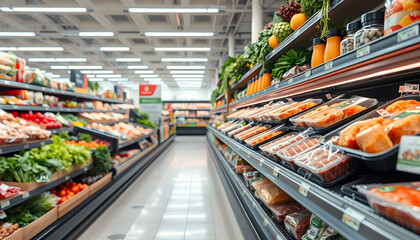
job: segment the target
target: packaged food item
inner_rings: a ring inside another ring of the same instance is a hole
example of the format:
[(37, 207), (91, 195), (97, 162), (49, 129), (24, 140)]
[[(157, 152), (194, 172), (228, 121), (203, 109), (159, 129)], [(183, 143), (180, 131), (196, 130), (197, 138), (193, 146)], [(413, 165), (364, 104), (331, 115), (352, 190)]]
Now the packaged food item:
[(362, 15), (361, 18), (362, 28), (354, 34), (355, 49), (356, 48), (358, 48), (362, 46), (383, 36), (385, 34), (383, 33), (384, 27), (384, 11), (380, 10), (376, 11), (374, 11), (368, 12)]
[(252, 190), (259, 191), (260, 188), (265, 185), (270, 184), (274, 184), (267, 178), (263, 178), (259, 179), (255, 181), (250, 181), (252, 188)]
[(228, 136), (231, 137), (234, 135), (235, 135), (252, 127), (254, 125), (252, 124), (247, 124), (243, 126), (235, 129), (228, 132), (227, 133)]
[(248, 188), (249, 186), (249, 180), (252, 179), (260, 177), (260, 173), (257, 171), (253, 171), (249, 172), (244, 172), (243, 175), (245, 182), (245, 184)]
[(0, 186), (0, 199), (4, 199), (9, 198), (18, 194), (20, 189), (19, 187), (15, 187), (6, 185), (7, 184), (2, 183)]
[(318, 136), (311, 136), (293, 144), (286, 148), (283, 148), (281, 151), (277, 152), (277, 156), (286, 163), (294, 168), (298, 167), (294, 164), (294, 159), (298, 156), (313, 149), (314, 149), (319, 146), (319, 140), (321, 136), (316, 135)]
[(280, 143), (281, 142), (293, 137), (297, 135), (297, 133), (290, 133), (286, 135), (279, 138), (275, 140), (262, 145), (259, 147), (262, 152), (267, 156), (271, 156), (270, 152), (269, 151), (270, 148)]
[(325, 41), (324, 41), (320, 38), (314, 38), (313, 41), (313, 51), (311, 61), (311, 68), (313, 68), (323, 63), (324, 63), (325, 48), (326, 46)]
[(258, 125), (254, 127), (253, 127), (238, 134), (234, 135), (234, 138), (240, 141), (242, 141), (257, 134), (266, 130), (270, 128), (272, 126), (268, 125)]
[(253, 166), (249, 165), (237, 165), (235, 168), (236, 173), (241, 174), (245, 172), (255, 171), (255, 168)]
[(16, 80), (16, 68), (15, 70), (16, 62), (16, 56), (13, 55), (5, 52), (0, 52), (0, 78), (2, 79), (14, 81)]
[(420, 20), (420, 2), (415, 0), (385, 0), (385, 10), (384, 35), (387, 35), (409, 25), (415, 22)]
[(410, 100), (400, 100), (396, 101), (385, 108), (385, 111), (393, 116), (397, 116), (396, 115), (409, 109), (418, 106), (420, 106), (420, 101), (417, 101), (413, 99), (408, 99)]
[(235, 122), (235, 123), (229, 126), (224, 128), (225, 129), (221, 129), (221, 132), (225, 133), (233, 130), (239, 128), (245, 124), (247, 123), (240, 121), (239, 122)]
[[(320, 240), (342, 240), (337, 238), (340, 236), (336, 230), (331, 227), (327, 227), (326, 229), (320, 238)], [(341, 239), (344, 240), (344, 239), (345, 238)]]
[(420, 182), (406, 182), (404, 183), (378, 184), (364, 185), (358, 185), (357, 187), (358, 191), (366, 195), (369, 203), (375, 210), (380, 215), (420, 235)]
[[(270, 155), (271, 156), (275, 157), (277, 160), (281, 160), (281, 159), (277, 154), (277, 152), (291, 145), (304, 139), (310, 134), (312, 130), (310, 129), (300, 133), (294, 132), (286, 135), (282, 137), (286, 139), (283, 141), (281, 141), (267, 148), (266, 149), (266, 150)], [(292, 137), (288, 137), (288, 135), (293, 135)]]
[(269, 206), (269, 208), (275, 217), (277, 221), (282, 223), (287, 215), (291, 213), (299, 211), (304, 209), (304, 207), (297, 202), (289, 202), (291, 203), (282, 204), (271, 206)]
[(316, 176), (323, 182), (330, 182), (338, 178), (343, 176), (352, 171), (355, 165), (355, 160), (352, 158), (341, 153), (336, 150), (332, 150), (327, 146), (323, 146), (315, 149), (296, 158), (294, 162), (300, 169), (304, 171), (312, 174)]
[(253, 185), (253, 183), (258, 181), (262, 179), (267, 179), (264, 177), (257, 177), (255, 178), (249, 179), (248, 181), (250, 190), (252, 191), (256, 191), (256, 190)]
[(311, 68), (309, 65), (296, 65), (296, 66), (292, 68), (287, 71), (282, 75), (282, 79), (286, 80), (287, 79), (291, 78)]
[(236, 124), (236, 121), (230, 121), (225, 123), (224, 123), (217, 127), (218, 130), (224, 130), (224, 129), (233, 125)]
[(297, 239), (301, 239), (302, 237), (306, 232), (309, 226), (311, 216), (311, 212), (309, 212), (309, 211), (305, 209), (303, 210), (292, 213), (289, 214), (285, 217), (284, 222), (286, 229)]
[(326, 46), (324, 56), (324, 61), (326, 62), (340, 56), (340, 45), (342, 38), (342, 31), (337, 29), (334, 29), (327, 31), (326, 36), (327, 41), (326, 42)]
[(260, 199), (268, 206), (272, 206), (280, 204), (284, 204), (292, 200), (292, 198), (276, 185), (273, 183), (271, 184), (267, 184), (260, 187), (258, 191), (260, 196)]
[(249, 147), (253, 147), (270, 140), (283, 133), (283, 131), (287, 131), (289, 129), (286, 127), (282, 126), (279, 126), (269, 129), (254, 136), (246, 139), (245, 142)]
[(312, 214), (309, 225), (308, 229), (305, 234), (302, 237), (303, 240), (319, 240), (326, 229), (327, 227), (326, 223), (319, 218)]
[(265, 115), (271, 118), (269, 119), (278, 120), (282, 120), (292, 116), (296, 114), (306, 110), (319, 104), (322, 103), (322, 99), (309, 99), (304, 101), (292, 104), (291, 104), (286, 108), (279, 110)]
[(354, 48), (354, 34), (361, 28), (361, 24), (360, 20), (359, 20), (348, 23), (346, 26), (346, 32), (344, 37), (340, 44), (340, 54), (342, 55), (353, 50)]

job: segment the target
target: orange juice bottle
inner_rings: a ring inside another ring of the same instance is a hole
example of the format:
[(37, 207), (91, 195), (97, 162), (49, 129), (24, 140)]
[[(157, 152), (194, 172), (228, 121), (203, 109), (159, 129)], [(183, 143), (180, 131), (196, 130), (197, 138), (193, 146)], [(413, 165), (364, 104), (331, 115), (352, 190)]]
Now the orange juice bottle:
[(324, 62), (328, 61), (337, 57), (340, 56), (340, 46), (342, 38), (342, 31), (335, 29), (327, 32), (327, 36), (326, 34), (327, 39), (324, 56)]
[(258, 91), (261, 91), (263, 88), (263, 75), (264, 74), (260, 73), (259, 78)]
[(249, 80), (247, 84), (247, 88), (245, 96), (246, 96), (250, 95), (251, 87), (251, 80)]
[(314, 38), (313, 41), (313, 51), (311, 61), (311, 68), (313, 68), (323, 63), (324, 63), (325, 48), (326, 46), (324, 41), (320, 38)]
[(263, 72), (262, 85), (262, 89), (264, 89), (271, 86), (272, 79), (271, 70), (272, 69), (267, 69)]

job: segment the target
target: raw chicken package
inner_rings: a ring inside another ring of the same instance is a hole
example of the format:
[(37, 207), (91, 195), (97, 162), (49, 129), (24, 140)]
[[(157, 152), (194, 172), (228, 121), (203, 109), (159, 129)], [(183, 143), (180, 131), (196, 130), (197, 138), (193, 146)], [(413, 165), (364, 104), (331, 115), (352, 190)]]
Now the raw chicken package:
[(255, 168), (251, 165), (247, 164), (245, 165), (237, 165), (235, 168), (235, 172), (239, 174), (244, 174), (242, 173), (248, 172), (255, 171)]
[(290, 233), (297, 239), (301, 239), (302, 237), (306, 232), (309, 226), (311, 216), (311, 212), (309, 212), (309, 211), (305, 209), (303, 210), (288, 214), (285, 218), (284, 221), (285, 226), (289, 233)]
[(283, 108), (277, 109), (274, 111), (269, 112), (265, 114), (266, 117), (271, 120), (282, 120), (287, 119), (292, 116), (302, 112), (322, 103), (322, 99), (307, 99), (307, 100), (300, 102), (295, 102), (291, 103)]
[(371, 207), (380, 215), (420, 235), (420, 182), (406, 182), (404, 183), (381, 184), (359, 185), (357, 187), (358, 191), (365, 194)]
[(226, 133), (229, 137), (233, 137), (232, 136), (244, 131), (252, 127), (253, 126), (255, 125), (252, 123), (250, 123), (245, 125), (230, 131), (226, 132)]
[(269, 206), (269, 208), (278, 222), (284, 222), (285, 217), (289, 214), (295, 212), (305, 209), (304, 207), (297, 202), (289, 202), (291, 203), (282, 204), (271, 206)]
[(258, 190), (260, 197), (264, 204), (268, 206), (272, 206), (280, 204), (284, 204), (292, 200), (292, 198), (276, 185), (273, 183), (269, 184), (267, 184), (260, 187)]
[(239, 141), (243, 141), (248, 138), (253, 136), (270, 128), (272, 127), (269, 125), (265, 125), (259, 124), (259, 125), (252, 127), (249, 129), (242, 132), (238, 134), (234, 135), (234, 138)]
[(318, 135), (314, 135), (306, 138), (289, 146), (278, 152), (277, 151), (277, 156), (286, 164), (292, 168), (297, 168), (297, 166), (294, 162), (294, 159), (302, 154), (314, 149), (319, 146), (319, 139), (322, 137)]
[(263, 144), (280, 136), (289, 130), (288, 128), (282, 125), (280, 126), (274, 127), (249, 138), (244, 141), (249, 148), (255, 149), (262, 144)]

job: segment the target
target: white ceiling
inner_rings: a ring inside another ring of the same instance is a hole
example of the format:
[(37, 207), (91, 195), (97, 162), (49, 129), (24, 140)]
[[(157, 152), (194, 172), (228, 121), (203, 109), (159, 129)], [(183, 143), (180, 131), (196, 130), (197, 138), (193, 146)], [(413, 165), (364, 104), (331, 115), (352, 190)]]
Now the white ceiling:
[[(220, 61), (224, 62), (227, 58), (228, 51), (227, 34), (229, 30), (235, 32), (235, 54), (242, 54), (244, 46), (250, 44), (251, 34), (251, 0), (73, 0), (28, 0), (24, 1), (12, 0), (0, 0), (0, 7), (85, 7), (90, 10), (85, 13), (52, 13), (0, 12), (0, 31), (29, 31), (37, 33), (35, 37), (0, 37), (0, 47), (51, 46), (60, 46), (64, 48), (64, 52), (14, 52), (25, 59), (37, 57), (87, 57), (87, 63), (39, 63), (27, 62), (27, 65), (32, 66), (58, 74), (62, 77), (68, 77), (67, 70), (51, 70), (50, 65), (98, 65), (103, 66), (103, 70), (113, 70), (115, 74), (120, 74), (131, 81), (138, 83), (141, 79), (138, 74), (134, 74), (134, 70), (127, 69), (127, 65), (146, 65), (171, 88), (178, 88), (166, 66), (171, 65), (183, 65), (206, 66), (202, 88), (210, 88), (214, 86), (216, 73)], [(129, 13), (124, 10), (130, 7), (144, 7), (189, 8), (208, 7), (222, 9), (219, 13), (207, 14), (196, 14)], [(211, 37), (145, 37), (142, 32), (181, 32), (213, 32), (217, 35)], [(210, 47), (212, 51), (204, 52), (180, 52), (154, 51), (154, 47)], [(274, 11), (285, 1), (264, 0), (264, 24), (270, 21)], [(184, 62), (170, 63), (160, 61), (165, 57), (187, 57), (208, 58), (208, 62), (196, 62), (188, 63)], [(116, 34), (112, 37), (80, 37), (78, 33), (88, 31), (110, 31)], [(101, 52), (99, 47), (129, 47), (131, 51), (123, 52)], [(122, 57), (139, 57), (143, 60), (139, 63), (116, 62), (115, 59)]]

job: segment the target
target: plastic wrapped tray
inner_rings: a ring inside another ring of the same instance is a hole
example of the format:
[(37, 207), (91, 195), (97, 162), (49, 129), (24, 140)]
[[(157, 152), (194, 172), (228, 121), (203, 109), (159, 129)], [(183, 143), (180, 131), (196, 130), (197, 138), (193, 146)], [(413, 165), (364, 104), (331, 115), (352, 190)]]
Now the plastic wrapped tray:
[(328, 132), (353, 120), (369, 111), (374, 109), (378, 104), (378, 100), (371, 98), (366, 98), (357, 96), (353, 96), (349, 99), (336, 98), (315, 108), (311, 111), (307, 111), (289, 119), (293, 125), (292, 129), (297, 130), (302, 130), (311, 126), (316, 133), (324, 133)]
[[(378, 153), (368, 153), (358, 150), (341, 146), (335, 144), (331, 144), (333, 140), (339, 136), (341, 131), (352, 124), (356, 122), (374, 118), (382, 116), (376, 111), (379, 109), (376, 109), (362, 116), (339, 128), (333, 131), (328, 134), (321, 140), (321, 144), (330, 144), (334, 148), (342, 151), (346, 154), (353, 157), (363, 160), (366, 165), (371, 168), (382, 171), (386, 171), (394, 169), (396, 165), (397, 156), (398, 152), (399, 144), (397, 144), (390, 148), (382, 152)], [(420, 101), (420, 95), (405, 95), (394, 100), (386, 104), (381, 106), (380, 109), (384, 109), (395, 102), (401, 100), (415, 100)]]
[(249, 129), (242, 132), (238, 134), (234, 135), (234, 138), (239, 141), (242, 142), (246, 139), (253, 136), (270, 128), (271, 128), (271, 125), (267, 125), (259, 124), (259, 125), (252, 127)]
[(249, 148), (254, 149), (258, 149), (259, 146), (272, 140), (284, 135), (288, 132), (289, 128), (284, 126), (278, 126), (269, 129), (256, 135), (252, 137), (248, 138), (244, 141)]
[(288, 165), (292, 168), (296, 170), (297, 166), (294, 162), (294, 159), (302, 154), (303, 154), (316, 148), (320, 145), (318, 140), (323, 136), (317, 135), (313, 135), (297, 142), (293, 144), (288, 147), (284, 148), (280, 151), (275, 154), (282, 160), (284, 164)]
[(281, 142), (297, 135), (297, 133), (290, 133), (288, 134), (283, 136), (273, 141), (263, 144), (259, 147), (262, 152), (268, 157), (272, 157), (272, 155), (268, 151), (270, 147), (272, 147), (277, 144)]
[(235, 129), (239, 128), (245, 124), (246, 124), (246, 123), (242, 121), (237, 121), (239, 122), (236, 122), (230, 126), (225, 128), (221, 130), (222, 133), (226, 133)]
[(235, 121), (231, 120), (233, 121), (231, 121), (224, 123), (217, 127), (217, 130), (221, 131), (235, 124), (237, 122)]
[(241, 127), (235, 129), (225, 133), (230, 137), (232, 137), (234, 135), (239, 134), (239, 133), (244, 131), (252, 127), (253, 126), (255, 125), (252, 123), (248, 123), (250, 124), (247, 124)]
[(356, 164), (356, 160), (352, 158), (341, 153), (336, 150), (332, 150), (326, 147), (319, 147), (315, 149), (300, 156), (295, 159), (294, 163), (298, 166), (300, 170), (311, 174), (317, 177), (323, 182), (327, 183), (335, 180), (346, 175), (352, 171)]
[(405, 183), (361, 185), (357, 186), (358, 191), (364, 194), (367, 198), (369, 203), (375, 210), (378, 214), (420, 235), (420, 190), (418, 190), (420, 186), (420, 182), (407, 182)]
[(272, 111), (264, 115), (267, 117), (271, 120), (277, 120), (277, 121), (289, 119), (292, 116), (312, 108), (322, 103), (322, 99), (309, 99), (299, 102), (292, 103), (284, 107), (277, 110)]

